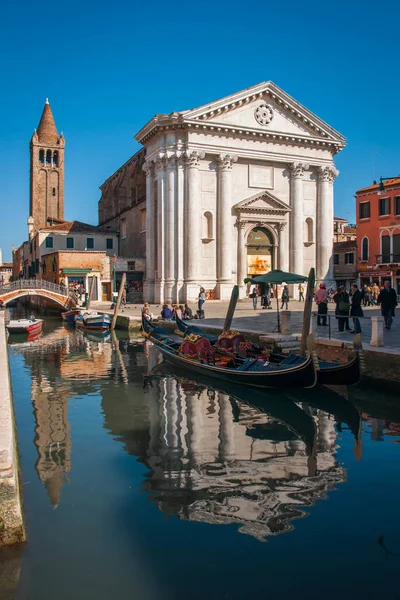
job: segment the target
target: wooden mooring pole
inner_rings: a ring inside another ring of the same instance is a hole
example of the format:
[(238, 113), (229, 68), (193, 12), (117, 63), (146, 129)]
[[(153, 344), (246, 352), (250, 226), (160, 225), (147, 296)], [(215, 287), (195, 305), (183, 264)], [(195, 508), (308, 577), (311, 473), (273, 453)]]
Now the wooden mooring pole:
[(238, 285), (234, 285), (231, 295), (230, 303), (227, 312), (224, 324), (223, 331), (224, 332), (228, 331), (231, 326), (239, 295), (239, 289)]
[(88, 310), (90, 307), (93, 291), (96, 279), (93, 275), (89, 291), (88, 299), (86, 309)]
[(125, 286), (126, 278), (126, 273), (123, 273), (119, 289), (116, 305), (115, 305), (113, 317), (110, 330), (112, 331), (114, 330), (118, 314), (118, 312), (122, 298), (123, 291)]

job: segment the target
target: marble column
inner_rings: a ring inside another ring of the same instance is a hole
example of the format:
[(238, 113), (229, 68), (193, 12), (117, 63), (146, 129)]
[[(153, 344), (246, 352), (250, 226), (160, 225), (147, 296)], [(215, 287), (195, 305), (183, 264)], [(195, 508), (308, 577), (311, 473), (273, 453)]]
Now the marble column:
[(187, 180), (185, 211), (185, 227), (186, 231), (185, 238), (186, 245), (185, 258), (185, 273), (186, 295), (193, 298), (197, 296), (199, 281), (201, 259), (200, 238), (201, 191), (199, 167), (200, 167), (200, 159), (204, 158), (204, 152), (195, 150), (196, 151), (187, 151), (185, 156)]
[(278, 259), (278, 267), (280, 270), (288, 272), (289, 270), (289, 248), (288, 229), (288, 225), (285, 221), (277, 225), (277, 229), (279, 234)]
[(316, 236), (317, 240), (316, 249), (317, 254), (316, 259), (316, 278), (318, 282), (324, 281), (329, 284), (333, 282), (333, 221), (334, 217), (333, 210), (333, 181), (339, 172), (331, 165), (319, 167), (318, 174), (318, 191), (317, 214), (317, 227)]
[(292, 174), (291, 177), (291, 205), (292, 209), (291, 218), (291, 236), (292, 240), (291, 249), (291, 265), (290, 270), (295, 273), (304, 274), (304, 220), (303, 197), (303, 181), (304, 171), (308, 169), (310, 165), (296, 162), (290, 166)]
[(150, 302), (154, 302), (154, 261), (155, 257), (154, 252), (155, 245), (154, 234), (154, 221), (157, 217), (154, 212), (154, 166), (152, 162), (146, 162), (143, 166), (146, 176), (146, 278), (144, 284), (144, 300)]
[(179, 304), (184, 301), (184, 291), (183, 287), (184, 275), (184, 258), (185, 254), (184, 237), (185, 226), (184, 203), (185, 180), (184, 163), (183, 156), (179, 155), (177, 163), (177, 190), (176, 199), (175, 222), (175, 230), (176, 234), (175, 241), (175, 258), (176, 296), (175, 301)]
[(157, 252), (157, 271), (155, 274), (155, 280), (154, 301), (161, 304), (164, 300), (164, 288), (165, 274), (164, 265), (165, 243), (165, 230), (164, 226), (165, 218), (165, 191), (166, 169), (166, 158), (163, 156), (158, 159), (156, 163), (157, 175), (157, 240), (155, 240), (155, 252)]
[(175, 207), (176, 186), (177, 180), (177, 161), (176, 156), (170, 156), (167, 161), (165, 200), (165, 274), (164, 301), (170, 303), (175, 299)]
[[(233, 236), (232, 225), (232, 170), (233, 162), (237, 162), (237, 156), (229, 154), (222, 154), (217, 158), (218, 168), (218, 187), (217, 210), (217, 276), (218, 292), (219, 298), (229, 297), (232, 284), (232, 240)], [(228, 295), (224, 294), (223, 287), (227, 288)]]
[(245, 293), (246, 285), (244, 284), (244, 280), (247, 276), (247, 256), (245, 240), (245, 231), (246, 223), (238, 220), (236, 224), (238, 234), (237, 237), (238, 240), (237, 245), (237, 284), (239, 287), (239, 297), (245, 297)]

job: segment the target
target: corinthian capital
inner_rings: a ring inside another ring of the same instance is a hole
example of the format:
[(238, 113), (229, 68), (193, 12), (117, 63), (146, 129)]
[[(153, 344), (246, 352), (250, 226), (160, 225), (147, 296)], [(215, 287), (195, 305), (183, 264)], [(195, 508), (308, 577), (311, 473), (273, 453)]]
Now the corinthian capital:
[(159, 173), (165, 169), (167, 161), (167, 159), (165, 155), (160, 155), (155, 162), (155, 166), (158, 173)]
[(318, 169), (318, 173), (319, 181), (333, 183), (334, 179), (338, 176), (339, 172), (334, 166), (329, 165), (327, 166), (320, 166)]
[(295, 162), (289, 165), (290, 169), (292, 173), (292, 177), (295, 178), (303, 177), (305, 171), (309, 169), (309, 165), (305, 163)]
[(145, 171), (146, 178), (150, 178), (153, 174), (154, 170), (154, 165), (152, 161), (148, 161), (144, 163), (142, 169), (143, 167), (144, 173)]
[(221, 154), (217, 157), (217, 161), (220, 170), (231, 170), (232, 168), (233, 163), (237, 161), (238, 159), (237, 155), (231, 154)]
[(200, 165), (200, 159), (202, 159), (205, 157), (205, 153), (202, 151), (195, 150), (193, 151), (186, 151), (184, 157), (186, 165), (189, 168), (198, 168)]
[(178, 158), (176, 154), (172, 154), (168, 156), (167, 157), (167, 168), (171, 170), (175, 169), (176, 165), (177, 167)]

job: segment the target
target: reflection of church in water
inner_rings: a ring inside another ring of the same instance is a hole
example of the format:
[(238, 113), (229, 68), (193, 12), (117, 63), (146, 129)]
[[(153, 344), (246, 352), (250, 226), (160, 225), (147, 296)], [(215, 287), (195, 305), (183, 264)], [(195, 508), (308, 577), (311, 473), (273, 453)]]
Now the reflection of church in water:
[(167, 515), (177, 515), (180, 519), (217, 524), (237, 524), (240, 531), (260, 539), (288, 531), (293, 528), (292, 521), (306, 514), (303, 507), (311, 506), (337, 484), (345, 480), (345, 470), (336, 463), (336, 446), (335, 422), (327, 413), (306, 407), (306, 412), (293, 405), (303, 416), (302, 428), (306, 437), (299, 440), (299, 432), (262, 411), (232, 396), (207, 388), (202, 390), (189, 382), (167, 378), (153, 381), (147, 392), (149, 431), (147, 451), (140, 459), (152, 470), (143, 488), (150, 494), (149, 498)]

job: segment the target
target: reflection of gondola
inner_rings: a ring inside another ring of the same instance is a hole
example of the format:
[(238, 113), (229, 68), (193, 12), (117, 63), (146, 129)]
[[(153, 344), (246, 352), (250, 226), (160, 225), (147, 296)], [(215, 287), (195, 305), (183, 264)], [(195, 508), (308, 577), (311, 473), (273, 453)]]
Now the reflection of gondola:
[(168, 332), (157, 327), (143, 318), (142, 321), (143, 333), (155, 344), (166, 360), (177, 366), (183, 367), (192, 371), (222, 380), (253, 387), (266, 388), (313, 387), (316, 383), (317, 378), (312, 355), (305, 359), (300, 358), (293, 363), (283, 361), (279, 364), (272, 364), (256, 358), (234, 358), (228, 355), (219, 356), (204, 337), (194, 336), (190, 339), (185, 339), (182, 343), (174, 341), (168, 338)]
[[(312, 455), (316, 431), (314, 420), (307, 414), (294, 402), (288, 396), (272, 392), (266, 393), (257, 389), (250, 389), (244, 386), (233, 385), (227, 381), (212, 389), (227, 394), (236, 405), (235, 410), (239, 414), (241, 402), (248, 404), (263, 413), (267, 413), (281, 424), (274, 430), (273, 426), (270, 426), (271, 437), (265, 436), (265, 439), (275, 440), (279, 428), (281, 437), (288, 440), (298, 438), (305, 443), (307, 454)], [(179, 377), (182, 387), (190, 386), (194, 390), (198, 391), (205, 387), (210, 390), (209, 379), (196, 373), (195, 381), (187, 380), (187, 369), (174, 368), (173, 373), (168, 363), (161, 363), (153, 371), (158, 375)], [(250, 437), (259, 438), (258, 434), (253, 435), (250, 428), (247, 433)], [(284, 427), (287, 432), (284, 436)]]
[(359, 411), (354, 405), (332, 389), (325, 387), (322, 394), (316, 390), (305, 393), (300, 389), (295, 395), (288, 392), (288, 396), (294, 401), (304, 403), (324, 411), (329, 414), (333, 415), (338, 424), (345, 423), (358, 441), (361, 428), (361, 416)]
[[(327, 385), (353, 385), (359, 383), (361, 376), (361, 349), (357, 349), (353, 358), (344, 364), (333, 363), (329, 363), (325, 361), (319, 361), (319, 369), (317, 372), (318, 384)], [(177, 331), (184, 335), (190, 335), (191, 333), (205, 337), (213, 344), (218, 343), (218, 336), (208, 333), (204, 330), (196, 326), (187, 323), (180, 319), (176, 316)], [(282, 355), (274, 354), (270, 358), (274, 363), (278, 363), (288, 358)], [(253, 345), (255, 351), (261, 352), (263, 349)]]

